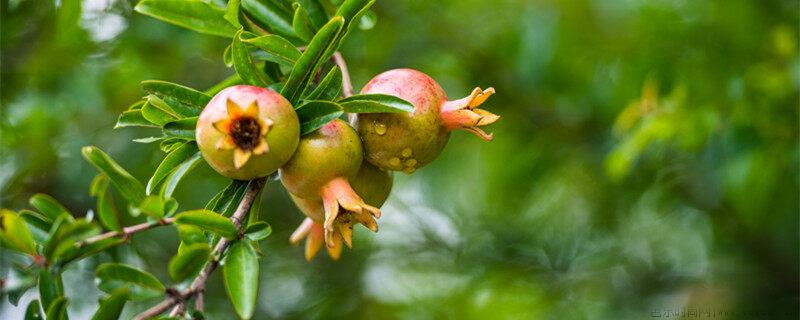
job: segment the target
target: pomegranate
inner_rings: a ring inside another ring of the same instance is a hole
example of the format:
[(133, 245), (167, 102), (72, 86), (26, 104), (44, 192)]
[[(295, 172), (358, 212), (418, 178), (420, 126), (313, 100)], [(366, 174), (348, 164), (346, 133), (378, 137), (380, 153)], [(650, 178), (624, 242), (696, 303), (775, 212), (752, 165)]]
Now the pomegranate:
[(238, 85), (224, 89), (214, 96), (198, 117), (196, 131), (196, 139), (202, 155), (209, 165), (223, 176), (234, 179), (245, 180), (266, 176), (273, 173), (290, 159), (298, 144), (300, 127), (298, 117), (290, 103), (278, 93), (270, 89), (244, 85)]
[(328, 247), (335, 248), (339, 237), (339, 230), (352, 230), (353, 220), (368, 227), (377, 225), (374, 218), (380, 218), (381, 210), (366, 203), (353, 189), (349, 181), (356, 177), (362, 162), (362, 146), (356, 131), (342, 120), (337, 119), (328, 123), (316, 131), (302, 138), (294, 155), (280, 170), (281, 181), (288, 192), (297, 197), (307, 200), (322, 203), (324, 216), (317, 216), (315, 220), (323, 222), (324, 237)]
[(465, 98), (449, 101), (446, 94), (436, 81), (420, 71), (409, 69), (395, 69), (379, 74), (368, 82), (361, 91), (362, 94), (385, 94), (395, 96), (410, 102), (415, 106), (415, 111), (407, 113), (373, 113), (359, 114), (355, 120), (354, 125), (362, 139), (365, 150), (365, 159), (372, 164), (384, 170), (402, 171), (409, 174), (434, 160), (445, 146), (451, 131), (460, 129), (469, 131), (488, 141), (492, 140), (494, 134), (487, 134), (480, 127), (496, 122), (500, 117), (490, 112), (477, 108), (495, 92), (493, 88), (484, 89), (476, 88)]
[[(290, 237), (290, 242), (295, 245), (305, 238), (305, 257), (309, 262), (320, 249), (323, 241), (324, 206), (322, 202), (304, 199), (290, 194), (291, 198), (296, 205), (307, 217)], [(392, 183), (391, 172), (381, 170), (364, 161), (355, 179), (349, 180), (354, 190), (361, 195), (366, 203), (375, 207), (380, 208), (390, 194)], [(334, 245), (327, 247), (329, 255), (334, 260), (338, 259), (342, 250), (342, 242), (352, 249), (353, 218), (348, 218), (343, 223), (339, 224), (334, 232)], [(365, 226), (373, 232), (377, 232), (378, 226), (374, 219), (365, 219)], [(340, 208), (339, 216), (351, 215), (355, 213), (345, 211)]]

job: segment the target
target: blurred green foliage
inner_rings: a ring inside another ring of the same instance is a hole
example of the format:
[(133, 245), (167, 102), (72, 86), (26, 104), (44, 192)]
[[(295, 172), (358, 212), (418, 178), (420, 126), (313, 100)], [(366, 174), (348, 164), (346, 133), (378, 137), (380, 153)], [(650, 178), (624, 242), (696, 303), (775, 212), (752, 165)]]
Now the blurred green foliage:
[[(495, 141), (486, 144), (466, 133), (455, 134), (442, 157), (411, 177), (399, 173), (377, 235), (358, 230), (354, 246), (335, 264), (323, 256), (310, 263), (286, 239), (302, 219), (277, 182), (270, 182), (263, 198), (261, 218), (272, 224), (275, 235), (266, 240), (256, 318), (471, 318), (642, 319), (692, 309), (726, 312), (732, 318), (796, 319), (798, 310), (798, 212), (800, 59), (798, 55), (799, 4), (795, 1), (762, 0), (672, 1), (609, 0), (387, 1), (377, 2), (373, 29), (352, 33), (343, 50), (357, 89), (382, 70), (399, 67), (418, 68), (438, 79), (452, 97), (465, 96), (473, 86), (494, 86), (498, 92), (486, 106), (504, 117), (494, 127)], [(132, 143), (131, 139), (151, 135), (146, 129), (112, 129), (118, 114), (143, 95), (138, 82), (156, 78), (205, 89), (233, 73), (221, 61), (227, 39), (197, 34), (132, 12), (133, 0), (1, 0), (2, 83), (0, 117), (0, 207), (24, 208), (30, 195), (41, 191), (52, 195), (77, 214), (95, 206), (87, 190), (96, 171), (79, 156), (82, 145), (99, 145), (143, 181), (164, 157), (157, 146)], [(177, 232), (157, 229), (108, 254), (86, 260), (64, 273), (72, 318), (86, 318), (96, 307), (99, 290), (90, 284), (97, 264), (114, 260), (144, 267), (167, 280), (167, 261), (176, 252)], [(204, 164), (187, 178), (176, 196), (183, 208), (199, 208), (227, 183)], [(224, 296), (221, 276), (213, 275), (206, 297), (210, 318), (228, 319), (233, 311)], [(18, 318), (25, 310), (2, 301), (0, 318)], [(18, 257), (3, 252), (0, 271), (5, 278)], [(146, 301), (125, 308), (129, 316), (153, 304)]]

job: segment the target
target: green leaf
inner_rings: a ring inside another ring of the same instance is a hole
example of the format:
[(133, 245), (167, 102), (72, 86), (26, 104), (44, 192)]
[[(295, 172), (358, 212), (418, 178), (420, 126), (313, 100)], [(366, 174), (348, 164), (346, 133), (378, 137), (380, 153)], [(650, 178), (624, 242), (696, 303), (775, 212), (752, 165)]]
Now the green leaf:
[(245, 34), (243, 30), (239, 30), (234, 37), (231, 46), (231, 54), (235, 70), (245, 84), (262, 87), (265, 87), (269, 82), (265, 75), (256, 65), (248, 47), (243, 41), (243, 37), (251, 37), (255, 35), (247, 33)]
[(75, 246), (68, 247), (61, 256), (59, 261), (59, 265), (63, 266), (73, 261), (82, 259), (86, 257), (94, 255), (107, 249), (126, 242), (126, 239), (122, 238), (109, 238), (98, 241), (92, 243), (81, 247)]
[(166, 123), (177, 119), (170, 114), (163, 111), (147, 102), (142, 106), (141, 111), (142, 116), (149, 122), (158, 126), (162, 126)]
[(179, 224), (177, 226), (179, 237), (182, 241), (182, 245), (189, 245), (199, 243), (206, 243), (207, 239), (206, 235), (201, 228), (191, 225), (183, 225)]
[(274, 0), (241, 0), (241, 6), (253, 19), (256, 23), (270, 31), (289, 39), (295, 38), (291, 21), (292, 17), (292, 12), (286, 7)]
[(168, 267), (169, 275), (173, 282), (177, 283), (181, 282), (190, 277), (199, 273), (210, 257), (211, 249), (209, 245), (205, 243), (195, 243), (188, 245), (182, 246), (177, 255), (170, 260)]
[(330, 18), (326, 12), (324, 7), (320, 0), (299, 0), (298, 3), (300, 3), (307, 12), (309, 17), (313, 24), (316, 29), (317, 29), (324, 25)]
[(161, 113), (159, 116), (163, 118), (180, 119), (184, 117), (183, 115), (176, 110), (169, 104), (165, 101), (156, 95), (151, 94), (146, 97), (147, 101), (147, 105), (144, 107), (152, 107), (158, 109)]
[(364, 15), (375, 2), (375, 0), (345, 0), (335, 14), (344, 18), (345, 23), (343, 28), (343, 32), (339, 34), (331, 50), (335, 51), (353, 28), (356, 26), (359, 21), (361, 16)]
[(103, 174), (96, 175), (91, 184), (90, 191), (90, 195), (97, 198), (97, 209), (98, 219), (100, 222), (106, 229), (118, 231), (122, 230), (122, 228), (118, 212), (113, 203), (112, 193), (108, 190), (109, 182), (108, 177)]
[(254, 46), (262, 50), (266, 53), (263, 58), (266, 60), (286, 65), (291, 66), (300, 58), (301, 52), (290, 42), (281, 36), (275, 35), (263, 35), (265, 36), (251, 37), (242, 37), (241, 41)]
[(202, 110), (208, 103), (212, 99), (209, 95), (191, 88), (177, 84), (163, 81), (153, 80), (141, 81), (141, 85), (144, 91), (150, 94), (154, 94), (161, 97), (171, 97), (179, 101)]
[(67, 303), (66, 297), (61, 296), (54, 300), (51, 305), (47, 308), (46, 315), (46, 320), (68, 320), (67, 311)]
[(343, 114), (343, 108), (336, 103), (328, 101), (317, 101), (319, 100), (306, 102), (296, 109), (297, 114), (301, 124), (301, 136), (312, 132), (318, 129), (327, 123), (337, 118)]
[(230, 239), (236, 238), (238, 233), (236, 226), (226, 217), (209, 210), (201, 209), (197, 210), (186, 211), (181, 213), (176, 216), (176, 222), (180, 224), (186, 224), (195, 226)]
[(129, 296), (129, 289), (122, 287), (112, 292), (111, 295), (100, 302), (100, 306), (91, 319), (94, 320), (117, 320), (120, 316)]
[(169, 122), (163, 125), (163, 134), (168, 137), (191, 141), (195, 140), (195, 133), (197, 121), (198, 117), (191, 117)]
[(43, 254), (49, 261), (53, 262), (59, 260), (64, 253), (74, 248), (77, 242), (86, 238), (90, 237), (99, 233), (98, 227), (84, 219), (80, 219), (73, 222), (65, 221), (57, 225), (54, 231), (44, 246)]
[(39, 295), (43, 310), (48, 310), (56, 299), (63, 294), (63, 285), (60, 273), (53, 274), (48, 270), (44, 269), (39, 272), (38, 281)]
[(342, 89), (342, 73), (338, 67), (333, 67), (319, 83), (317, 87), (310, 93), (303, 98), (306, 100), (332, 100), (337, 97), (338, 97)]
[(103, 291), (108, 293), (112, 293), (119, 288), (124, 287), (129, 288), (130, 300), (142, 300), (157, 297), (163, 295), (165, 291), (165, 287), (151, 274), (124, 264), (114, 263), (103, 263), (96, 270), (96, 275), (98, 282), (98, 288)]
[(119, 128), (126, 127), (158, 127), (152, 123), (145, 118), (141, 109), (137, 109), (135, 110), (131, 110), (125, 111), (121, 113), (113, 129)]
[(201, 0), (142, 0), (136, 5), (135, 10), (140, 13), (180, 26), (205, 34), (227, 37), (231, 37), (236, 33), (236, 28), (229, 22), (224, 17), (226, 11), (213, 5)]
[(293, 19), (293, 28), (296, 34), (303, 40), (308, 41), (312, 39), (317, 32), (317, 28), (314, 26), (309, 17), (308, 14), (301, 4), (295, 2), (293, 6), (295, 9)]
[(232, 180), (228, 186), (217, 194), (206, 204), (205, 209), (220, 213), (224, 216), (228, 217), (232, 215), (237, 207), (242, 198), (249, 183), (248, 181)]
[(254, 312), (259, 283), (259, 268), (258, 259), (255, 251), (249, 241), (240, 241), (233, 244), (226, 254), (223, 272), (225, 287), (234, 309), (241, 319), (250, 319)]
[(240, 0), (229, 0), (227, 4), (225, 13), (224, 18), (232, 25), (237, 28), (241, 28), (241, 24), (239, 20)]
[(45, 216), (52, 221), (54, 221), (60, 217), (63, 216), (69, 220), (73, 219), (71, 213), (61, 204), (56, 200), (50, 196), (45, 194), (38, 193), (32, 196), (29, 200), (30, 205), (35, 208)]
[(41, 244), (45, 243), (47, 239), (49, 231), (52, 226), (52, 221), (46, 218), (37, 212), (32, 211), (23, 209), (19, 211), (18, 215), (21, 219), (25, 221), (32, 235), (35, 242)]
[(20, 218), (17, 214), (12, 211), (4, 209), (0, 209), (0, 243), (6, 248), (28, 254), (33, 256), (37, 254), (34, 239), (24, 220)]
[(164, 217), (165, 209), (164, 211), (165, 203), (165, 199), (157, 195), (151, 195), (146, 197), (139, 205), (132, 208), (136, 212), (131, 215), (137, 216), (143, 213), (153, 218), (160, 219)]
[(96, 147), (92, 146), (87, 146), (82, 149), (83, 157), (97, 168), (102, 173), (109, 177), (111, 183), (130, 203), (135, 204), (139, 203), (145, 197), (145, 188), (140, 182), (119, 165), (105, 153)]
[(155, 171), (153, 175), (146, 185), (146, 194), (150, 195), (158, 184), (176, 169), (176, 168), (196, 154), (199, 150), (196, 143), (190, 141), (184, 143), (169, 153), (167, 155)]
[(270, 235), (272, 231), (271, 226), (267, 223), (263, 221), (259, 221), (251, 224), (247, 227), (244, 233), (246, 237), (254, 241), (262, 240), (266, 238)]
[(333, 52), (328, 50), (336, 39), (341, 30), (344, 23), (343, 18), (338, 16), (333, 18), (324, 26), (318, 32), (309, 43), (305, 51), (294, 66), (285, 84), (281, 94), (294, 105), (303, 94), (312, 78), (320, 67), (330, 56)]
[(346, 113), (391, 113), (414, 112), (414, 106), (409, 102), (398, 97), (382, 94), (363, 94), (359, 95), (355, 95), (338, 101)]
[(40, 304), (38, 300), (32, 300), (29, 304), (27, 308), (25, 313), (24, 320), (40, 320), (44, 319), (40, 311)]
[(170, 175), (165, 181), (162, 185), (163, 186), (160, 193), (163, 197), (170, 198), (180, 182), (186, 174), (196, 167), (200, 163), (202, 158), (199, 151), (192, 156), (177, 167)]

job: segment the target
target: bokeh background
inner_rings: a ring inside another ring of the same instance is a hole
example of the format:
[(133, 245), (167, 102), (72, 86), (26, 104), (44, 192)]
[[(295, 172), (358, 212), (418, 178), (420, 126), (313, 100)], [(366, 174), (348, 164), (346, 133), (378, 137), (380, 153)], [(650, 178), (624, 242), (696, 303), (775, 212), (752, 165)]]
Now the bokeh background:
[[(798, 56), (798, 1), (758, 0), (492, 0), (382, 0), (374, 7), (378, 18), (374, 29), (352, 33), (343, 49), (357, 90), (372, 76), (389, 68), (408, 67), (423, 70), (439, 81), (452, 98), (464, 96), (475, 86), (497, 88), (486, 107), (504, 117), (491, 128), (496, 140), (488, 144), (467, 133), (455, 133), (440, 159), (411, 176), (396, 173), (394, 191), (384, 210), (378, 235), (358, 229), (353, 250), (346, 250), (341, 261), (331, 262), (323, 251), (311, 264), (286, 239), (302, 219), (277, 181), (270, 182), (264, 196), (262, 217), (271, 224), (275, 233), (262, 244), (264, 257), (256, 319), (289, 318), (645, 319), (708, 310), (725, 319), (798, 319), (800, 283), (798, 276), (798, 197), (800, 60)], [(34, 192), (50, 193), (79, 215), (95, 206), (87, 190), (95, 171), (79, 156), (82, 145), (101, 147), (144, 182), (163, 156), (157, 146), (130, 142), (153, 133), (145, 129), (112, 129), (118, 114), (143, 95), (138, 82), (156, 78), (206, 89), (234, 72), (221, 62), (227, 39), (201, 35), (132, 12), (133, 0), (2, 0), (2, 78), (0, 130), (0, 198), (3, 207), (21, 209)], [(114, 259), (146, 268), (166, 282), (166, 264), (178, 245), (177, 233), (169, 227), (137, 236), (132, 244), (72, 266), (64, 274), (72, 319), (85, 319), (91, 316), (101, 292), (93, 285), (93, 266)], [(182, 208), (199, 208), (227, 182), (203, 164), (183, 182), (177, 196)], [(209, 319), (229, 319), (234, 317), (217, 272), (211, 279), (207, 297)], [(2, 299), (0, 319), (21, 319), (21, 309)], [(128, 316), (157, 302), (147, 301), (126, 306)], [(2, 252), (2, 274), (18, 257)], [(33, 290), (22, 297), (21, 307), (37, 295)]]

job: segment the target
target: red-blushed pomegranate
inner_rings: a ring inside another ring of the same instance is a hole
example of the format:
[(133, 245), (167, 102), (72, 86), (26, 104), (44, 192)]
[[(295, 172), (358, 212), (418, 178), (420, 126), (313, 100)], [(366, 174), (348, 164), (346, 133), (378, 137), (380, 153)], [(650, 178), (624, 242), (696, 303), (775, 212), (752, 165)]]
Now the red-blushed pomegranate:
[(341, 237), (337, 230), (351, 228), (354, 221), (368, 226), (377, 224), (374, 219), (380, 217), (381, 212), (378, 208), (368, 205), (353, 189), (349, 181), (357, 175), (362, 162), (362, 146), (356, 131), (342, 120), (336, 119), (312, 133), (301, 138), (294, 156), (280, 169), (281, 182), (288, 192), (295, 196), (311, 201), (322, 202), (324, 217), (316, 217), (323, 222), (325, 241), (329, 247), (334, 247)]
[[(309, 261), (313, 258), (322, 246), (323, 238), (324, 208), (322, 202), (304, 199), (291, 194), (291, 198), (296, 205), (307, 217), (291, 236), (289, 241), (294, 245), (299, 244), (300, 240), (306, 239), (305, 246), (305, 257)], [(366, 162), (362, 162), (362, 166), (355, 178), (350, 181), (353, 188), (362, 198), (366, 203), (377, 208), (381, 207), (389, 195), (392, 187), (392, 177), (391, 172), (381, 170)], [(340, 209), (339, 215), (343, 217), (343, 223), (337, 225), (334, 235), (334, 245), (327, 247), (329, 256), (336, 261), (340, 256), (342, 249), (342, 242), (352, 249), (353, 220), (356, 218), (345, 216), (356, 214)], [(374, 219), (366, 219), (365, 227), (377, 233), (378, 227)]]
[(409, 174), (429, 163), (437, 157), (445, 146), (451, 131), (460, 129), (469, 131), (488, 141), (494, 136), (483, 131), (480, 127), (490, 124), (498, 120), (500, 116), (478, 108), (490, 96), (495, 92), (493, 88), (483, 90), (476, 88), (467, 97), (449, 102), (445, 92), (431, 77), (419, 71), (410, 69), (395, 69), (379, 74), (368, 82), (361, 91), (362, 94), (386, 94), (401, 98), (415, 105), (415, 111), (407, 113), (385, 113), (359, 114), (354, 124), (364, 144), (366, 160), (381, 169), (388, 170), (402, 171)]
[(196, 131), (196, 139), (202, 155), (209, 165), (223, 176), (234, 179), (245, 180), (266, 176), (273, 173), (290, 159), (298, 144), (300, 127), (298, 117), (290, 103), (278, 93), (270, 89), (244, 85), (238, 85), (224, 89), (214, 96), (198, 117)]

